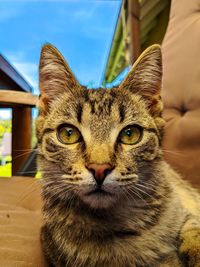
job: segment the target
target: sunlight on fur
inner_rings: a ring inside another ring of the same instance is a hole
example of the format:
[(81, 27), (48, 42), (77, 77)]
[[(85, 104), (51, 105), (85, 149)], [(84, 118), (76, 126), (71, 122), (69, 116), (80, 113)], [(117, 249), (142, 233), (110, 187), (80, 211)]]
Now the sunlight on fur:
[[(109, 89), (88, 89), (79, 84), (65, 60), (58, 50), (48, 43), (42, 47), (39, 70), (41, 96), (38, 104), (39, 114), (36, 122), (38, 142), (38, 166), (42, 176), (42, 188), (44, 203), (43, 213), (44, 218), (41, 236), (44, 252), (49, 263), (56, 267), (116, 267), (200, 266), (200, 230), (199, 226), (200, 198), (198, 192), (191, 188), (163, 159), (161, 146), (164, 124), (162, 117), (162, 103), (160, 95), (162, 76), (162, 62), (160, 46), (154, 45), (148, 48), (138, 59), (120, 86)], [(188, 234), (192, 231), (192, 237)]]

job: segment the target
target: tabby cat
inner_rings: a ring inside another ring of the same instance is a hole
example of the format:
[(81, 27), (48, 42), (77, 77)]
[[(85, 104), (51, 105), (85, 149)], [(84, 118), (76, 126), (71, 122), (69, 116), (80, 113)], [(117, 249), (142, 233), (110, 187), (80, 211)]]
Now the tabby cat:
[(38, 164), (42, 174), (43, 196), (44, 204), (43, 211), (44, 219), (41, 235), (42, 244), (49, 266), (60, 267), (113, 267), (200, 266), (200, 195), (185, 182), (179, 176), (163, 159), (161, 145), (164, 123), (161, 115), (162, 111), (162, 105), (160, 94), (162, 75), (162, 68), (161, 51), (159, 45), (154, 45), (147, 49), (138, 59), (123, 82), (117, 87), (110, 89), (89, 89), (79, 84), (63, 57), (56, 48), (48, 44), (42, 48), (39, 68), (41, 96), (39, 102), (39, 115), (37, 119), (38, 153)]

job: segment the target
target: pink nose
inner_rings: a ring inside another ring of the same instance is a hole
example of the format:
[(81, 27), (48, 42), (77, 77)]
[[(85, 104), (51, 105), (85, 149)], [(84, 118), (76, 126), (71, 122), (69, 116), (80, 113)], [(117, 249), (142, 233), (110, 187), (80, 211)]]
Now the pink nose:
[(92, 173), (95, 179), (98, 186), (101, 186), (103, 183), (106, 177), (113, 169), (113, 168), (110, 164), (104, 163), (106, 164), (99, 164), (93, 163), (88, 165), (87, 164), (87, 169)]

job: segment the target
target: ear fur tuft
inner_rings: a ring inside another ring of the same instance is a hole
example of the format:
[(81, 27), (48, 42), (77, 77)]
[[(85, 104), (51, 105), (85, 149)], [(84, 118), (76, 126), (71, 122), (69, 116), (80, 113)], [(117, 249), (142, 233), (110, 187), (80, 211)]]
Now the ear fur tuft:
[(161, 113), (162, 107), (160, 98), (160, 94), (162, 78), (162, 60), (161, 49), (159, 45), (152, 45), (143, 52), (134, 64), (127, 76), (121, 84), (120, 88), (129, 90), (134, 93), (142, 96), (146, 102), (152, 115), (156, 116)]
[(43, 101), (43, 107), (47, 108), (48, 104), (54, 100), (59, 94), (66, 92), (72, 92), (79, 84), (77, 81), (70, 68), (61, 54), (55, 47), (50, 44), (45, 44), (42, 48), (41, 52), (39, 68), (39, 83), (41, 95), (41, 101)]

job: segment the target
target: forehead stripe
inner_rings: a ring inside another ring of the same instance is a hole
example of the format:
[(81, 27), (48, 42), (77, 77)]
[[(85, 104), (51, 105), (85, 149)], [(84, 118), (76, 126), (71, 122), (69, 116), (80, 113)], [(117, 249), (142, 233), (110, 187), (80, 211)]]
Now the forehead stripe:
[(119, 112), (120, 122), (123, 122), (125, 117), (125, 107), (121, 102), (119, 105)]
[(78, 103), (77, 108), (77, 119), (79, 123), (81, 123), (82, 117), (82, 107), (80, 103)]

